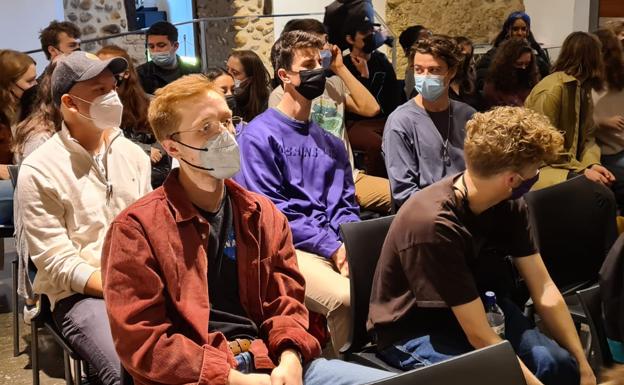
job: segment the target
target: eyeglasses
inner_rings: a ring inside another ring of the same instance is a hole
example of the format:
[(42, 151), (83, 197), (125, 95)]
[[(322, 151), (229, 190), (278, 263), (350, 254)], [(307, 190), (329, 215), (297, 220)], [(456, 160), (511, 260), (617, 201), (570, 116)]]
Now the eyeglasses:
[(209, 139), (219, 134), (223, 130), (227, 130), (232, 133), (235, 133), (235, 128), (243, 123), (243, 118), (238, 116), (234, 116), (230, 118), (223, 121), (210, 121), (205, 123), (202, 127), (198, 129), (188, 130), (183, 130), (172, 133), (169, 137), (172, 139), (176, 139), (173, 137), (182, 133), (193, 132), (197, 132), (201, 135), (207, 139)]

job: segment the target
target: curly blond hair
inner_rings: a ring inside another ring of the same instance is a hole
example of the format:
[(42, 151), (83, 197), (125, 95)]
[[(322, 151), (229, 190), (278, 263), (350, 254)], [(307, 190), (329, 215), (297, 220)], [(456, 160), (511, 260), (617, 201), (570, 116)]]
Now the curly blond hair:
[(526, 108), (505, 106), (496, 108), (484, 113), (476, 113), (466, 126), (466, 136), (464, 146), (464, 151), (467, 167), (475, 174), (482, 177), (489, 177), (506, 170), (521, 171), (526, 167), (538, 163), (550, 163), (556, 160), (563, 147), (563, 136), (550, 122), (546, 116)]

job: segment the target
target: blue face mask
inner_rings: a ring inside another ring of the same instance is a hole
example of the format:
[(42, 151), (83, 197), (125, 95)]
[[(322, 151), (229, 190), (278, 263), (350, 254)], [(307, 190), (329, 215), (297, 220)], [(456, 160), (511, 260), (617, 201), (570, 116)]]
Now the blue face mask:
[(331, 64), (332, 56), (332, 54), (330, 50), (320, 50), (320, 54), (322, 66), (325, 69), (329, 69)]
[(444, 76), (438, 75), (414, 75), (415, 83), (415, 89), (425, 100), (430, 101), (435, 101), (446, 91), (447, 87), (444, 83)]
[(151, 58), (154, 63), (158, 66), (162, 68), (174, 68), (177, 63), (177, 58), (175, 53), (167, 52), (160, 52), (151, 54)]

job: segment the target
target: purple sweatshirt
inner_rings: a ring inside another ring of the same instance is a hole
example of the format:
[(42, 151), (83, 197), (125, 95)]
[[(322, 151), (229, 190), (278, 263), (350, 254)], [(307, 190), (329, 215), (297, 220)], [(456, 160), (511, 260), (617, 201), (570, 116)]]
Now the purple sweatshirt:
[(295, 248), (328, 258), (339, 248), (342, 242), (339, 233), (340, 224), (348, 222), (359, 221), (359, 208), (355, 201), (354, 186), (352, 172), (344, 145), (340, 140), (312, 122), (300, 122), (287, 116), (272, 107), (258, 116), (246, 126), (238, 138), (241, 155), (241, 171), (233, 178), (240, 184), (250, 190), (266, 195), (288, 218), (292, 232)]

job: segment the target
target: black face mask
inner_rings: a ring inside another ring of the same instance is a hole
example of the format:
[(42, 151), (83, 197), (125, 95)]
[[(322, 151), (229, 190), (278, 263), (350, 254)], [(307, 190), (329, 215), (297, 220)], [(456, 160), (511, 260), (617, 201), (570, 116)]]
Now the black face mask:
[(372, 34), (371, 34), (364, 38), (364, 45), (362, 49), (364, 53), (368, 54), (372, 53), (375, 49), (374, 35)]
[(516, 74), (517, 78), (520, 83), (525, 83), (525, 84), (529, 82), (530, 73), (530, 69), (528, 68), (517, 68), (516, 70)]
[(321, 67), (313, 70), (302, 70), (299, 72), (300, 80), (301, 81), (300, 85), (295, 87), (295, 90), (308, 100), (312, 100), (322, 95), (325, 89), (326, 77), (324, 68)]
[(225, 98), (227, 104), (233, 115), (236, 115), (236, 111), (237, 105), (236, 99), (234, 95), (226, 95)]

